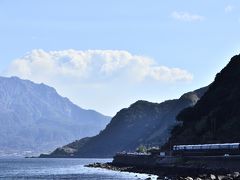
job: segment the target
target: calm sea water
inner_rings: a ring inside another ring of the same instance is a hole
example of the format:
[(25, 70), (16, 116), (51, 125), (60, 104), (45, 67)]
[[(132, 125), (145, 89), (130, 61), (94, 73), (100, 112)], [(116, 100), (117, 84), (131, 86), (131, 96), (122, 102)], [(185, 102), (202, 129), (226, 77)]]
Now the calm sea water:
[[(84, 165), (95, 162), (110, 162), (112, 159), (29, 159), (20, 158), (16, 159), (0, 159), (0, 179), (60, 179), (69, 179), (92, 180), (96, 180), (100, 179), (105, 180), (120, 180), (145, 179), (150, 176), (144, 174), (140, 174), (123, 172), (119, 172), (97, 168), (90, 168), (84, 167)], [(157, 178), (155, 176), (151, 176), (152, 180)]]

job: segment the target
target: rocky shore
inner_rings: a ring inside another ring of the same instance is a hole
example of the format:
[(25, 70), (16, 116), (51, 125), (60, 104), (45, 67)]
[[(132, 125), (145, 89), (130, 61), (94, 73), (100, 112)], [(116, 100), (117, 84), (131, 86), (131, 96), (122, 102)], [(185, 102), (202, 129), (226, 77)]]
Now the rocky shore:
[[(156, 179), (183, 180), (240, 180), (240, 173), (238, 172), (234, 172), (230, 173), (228, 170), (224, 169), (216, 169), (218, 170), (210, 169), (206, 169), (203, 167), (194, 168), (192, 167), (184, 167), (186, 166), (180, 167), (178, 166), (148, 167), (124, 166), (123, 166), (111, 163), (94, 163), (92, 164), (86, 165), (86, 167), (97, 168), (102, 168), (117, 171), (123, 172), (127, 172), (140, 173), (157, 175), (159, 177)], [(151, 177), (147, 178), (151, 180)]]

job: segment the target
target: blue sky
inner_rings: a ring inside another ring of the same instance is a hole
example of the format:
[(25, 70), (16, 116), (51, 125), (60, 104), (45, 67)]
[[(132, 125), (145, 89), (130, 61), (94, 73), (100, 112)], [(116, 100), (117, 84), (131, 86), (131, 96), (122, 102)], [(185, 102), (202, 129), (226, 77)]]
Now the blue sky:
[(1, 30), (0, 37), (1, 42), (0, 69), (1, 75), (6, 76), (15, 75), (38, 82), (43, 82), (55, 87), (60, 94), (69, 98), (75, 103), (84, 108), (97, 110), (108, 115), (113, 115), (122, 108), (127, 107), (136, 100), (143, 99), (155, 102), (176, 98), (185, 92), (199, 88), (212, 82), (216, 73), (222, 69), (228, 62), (230, 57), (239, 53), (240, 47), (240, 1), (234, 0), (201, 0), (196, 1), (182, 0), (165, 1), (153, 0), (123, 0), (119, 1), (103, 0), (90, 0), (86, 1), (76, 0), (23, 0), (19, 1), (5, 0), (0, 0), (0, 26)]

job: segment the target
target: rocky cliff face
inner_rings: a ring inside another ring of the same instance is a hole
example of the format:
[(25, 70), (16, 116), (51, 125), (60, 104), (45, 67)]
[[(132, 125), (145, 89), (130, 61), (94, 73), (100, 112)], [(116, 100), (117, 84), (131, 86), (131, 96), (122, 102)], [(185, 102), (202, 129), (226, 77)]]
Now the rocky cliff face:
[(0, 77), (0, 120), (1, 124), (0, 133), (0, 155), (7, 153), (11, 154), (12, 153), (22, 154), (25, 152), (36, 152), (48, 151), (80, 137), (95, 135), (102, 129), (103, 129), (110, 120), (110, 118), (102, 115), (92, 110), (84, 110), (70, 102), (67, 98), (62, 97), (52, 88), (43, 84), (36, 84), (30, 81), (20, 79), (16, 77), (8, 78)]
[(233, 57), (229, 63), (221, 72), (216, 75), (214, 82), (210, 85), (208, 90), (202, 98), (197, 103), (194, 107), (190, 107), (182, 111), (178, 116), (178, 120), (182, 122), (182, 125), (175, 128), (172, 133), (172, 136), (167, 144), (184, 144), (207, 143), (239, 142), (240, 140), (240, 74), (240, 55), (238, 55)]
[(132, 105), (128, 108), (123, 109), (114, 116), (111, 121), (103, 131), (101, 131), (99, 135), (89, 138), (80, 140), (65, 146), (57, 149), (47, 157), (66, 157), (70, 156), (79, 157), (112, 157), (116, 152), (123, 151), (133, 151), (140, 145), (161, 145), (165, 143), (169, 137), (170, 131), (175, 124), (176, 126), (176, 121), (175, 117), (181, 110), (187, 107), (192, 106), (196, 103), (205, 92), (207, 88), (203, 88), (192, 92), (187, 93), (178, 99), (173, 100), (169, 100), (159, 104), (157, 103), (152, 103), (145, 101), (138, 101)]

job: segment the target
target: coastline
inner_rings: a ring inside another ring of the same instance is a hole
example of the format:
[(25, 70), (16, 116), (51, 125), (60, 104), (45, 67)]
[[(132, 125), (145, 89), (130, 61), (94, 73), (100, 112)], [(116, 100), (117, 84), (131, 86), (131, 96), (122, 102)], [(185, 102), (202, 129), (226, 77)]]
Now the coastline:
[[(191, 180), (195, 179), (199, 180), (203, 179), (218, 180), (236, 180), (240, 180), (240, 173), (238, 172), (232, 172), (232, 173), (227, 169), (211, 169), (203, 167), (179, 166), (173, 165), (169, 166), (155, 167), (133, 166), (129, 166), (111, 163), (112, 162), (107, 162), (109, 163), (96, 163), (85, 165), (86, 167), (95, 168), (101, 168), (115, 171), (124, 172), (138, 173), (142, 174), (155, 175), (157, 176), (157, 179), (163, 179), (168, 180), (166, 179), (176, 180), (180, 179)], [(150, 177), (146, 179), (151, 179)]]

